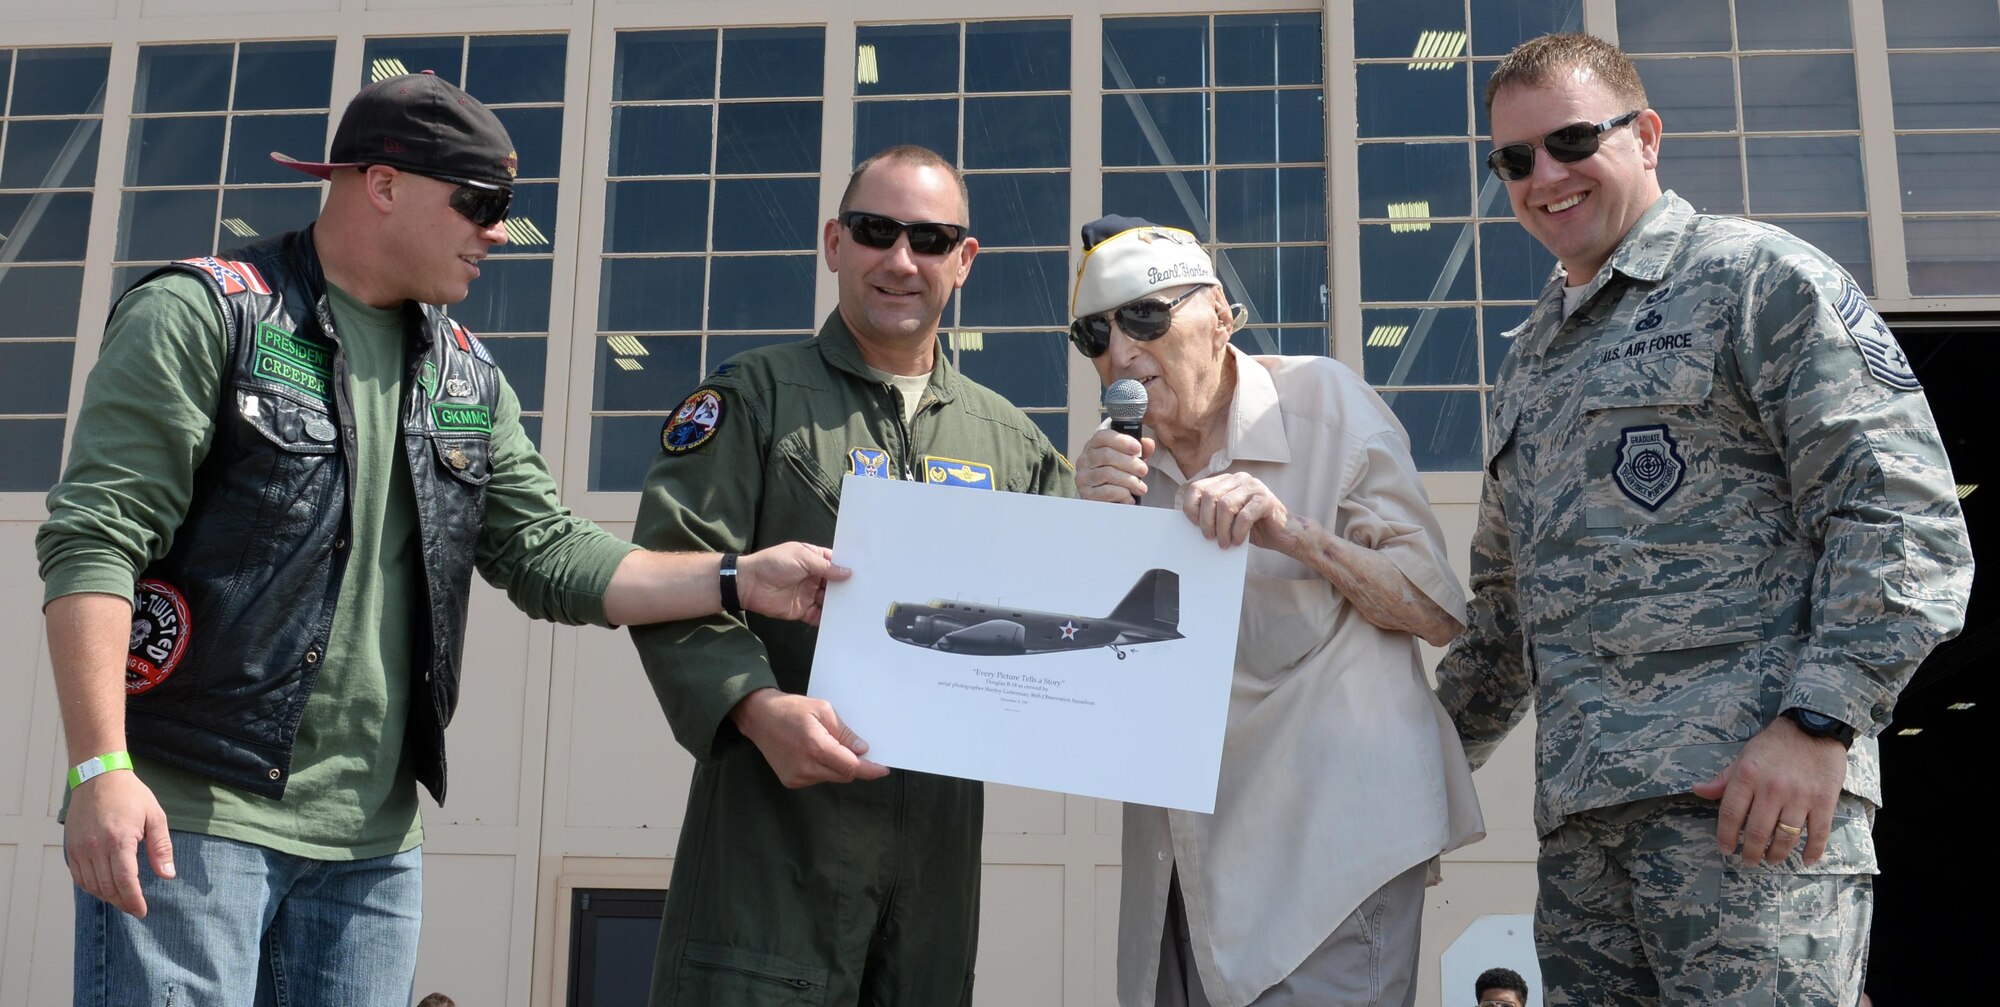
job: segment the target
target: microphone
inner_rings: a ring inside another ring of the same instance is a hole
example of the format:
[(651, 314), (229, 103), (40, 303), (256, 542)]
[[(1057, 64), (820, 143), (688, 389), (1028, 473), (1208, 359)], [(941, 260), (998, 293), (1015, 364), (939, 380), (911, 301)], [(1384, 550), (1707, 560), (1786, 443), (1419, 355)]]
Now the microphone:
[[(1113, 431), (1138, 439), (1141, 435), (1142, 419), (1148, 404), (1148, 394), (1144, 385), (1137, 380), (1126, 378), (1113, 382), (1103, 393), (1103, 404), (1111, 421), (1110, 426)], [(1136, 497), (1131, 502), (1136, 505), (1140, 502)]]

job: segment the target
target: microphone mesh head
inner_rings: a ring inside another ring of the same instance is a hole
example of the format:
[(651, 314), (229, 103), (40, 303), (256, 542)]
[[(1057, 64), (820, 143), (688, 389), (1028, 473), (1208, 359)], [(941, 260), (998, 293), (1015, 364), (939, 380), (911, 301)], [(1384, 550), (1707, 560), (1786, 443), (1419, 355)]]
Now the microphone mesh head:
[(1144, 385), (1136, 380), (1127, 378), (1113, 382), (1103, 393), (1103, 404), (1107, 413), (1113, 420), (1137, 422), (1142, 419), (1148, 404), (1148, 394)]

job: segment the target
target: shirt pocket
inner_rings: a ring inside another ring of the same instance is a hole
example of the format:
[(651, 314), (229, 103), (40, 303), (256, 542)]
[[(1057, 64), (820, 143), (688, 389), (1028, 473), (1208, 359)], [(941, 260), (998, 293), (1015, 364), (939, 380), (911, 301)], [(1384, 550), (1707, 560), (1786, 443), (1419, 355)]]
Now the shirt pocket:
[(459, 483), (474, 487), (484, 486), (491, 479), (491, 441), (482, 437), (446, 436), (432, 433), (430, 439), (433, 452), (441, 469)]
[(1339, 602), (1328, 582), (1321, 578), (1291, 579), (1252, 574), (1246, 577), (1238, 640), (1238, 663), (1258, 679), (1274, 682), (1284, 677), (1321, 647), (1331, 636)]
[(1698, 405), (1707, 401), (1714, 387), (1716, 349), (1714, 334), (1706, 330), (1662, 335), (1649, 340), (1635, 339), (1630, 348), (1658, 346), (1629, 355), (1603, 359), (1592, 368), (1582, 385), (1582, 408), (1587, 413), (1624, 409), (1657, 409), (1666, 407)]
[(1756, 590), (1746, 588), (1688, 592), (1599, 602), (1591, 607), (1590, 627), (1593, 650), (1601, 656), (1629, 658), (1760, 640), (1763, 634), (1761, 608)]

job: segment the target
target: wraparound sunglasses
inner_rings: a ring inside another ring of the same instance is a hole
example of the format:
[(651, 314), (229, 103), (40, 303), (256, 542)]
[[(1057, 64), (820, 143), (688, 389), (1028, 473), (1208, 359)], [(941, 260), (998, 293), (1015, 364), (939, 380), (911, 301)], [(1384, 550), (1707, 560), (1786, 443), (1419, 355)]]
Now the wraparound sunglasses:
[(1112, 320), (1115, 315), (1119, 329), (1134, 341), (1147, 342), (1158, 339), (1170, 329), (1174, 309), (1205, 286), (1196, 286), (1172, 300), (1154, 297), (1141, 298), (1108, 311), (1079, 318), (1072, 322), (1069, 332), (1071, 343), (1087, 358), (1098, 358), (1108, 349)]
[(1542, 147), (1557, 163), (1574, 163), (1590, 157), (1600, 149), (1602, 134), (1628, 124), (1635, 120), (1642, 110), (1634, 110), (1593, 125), (1582, 121), (1547, 133), (1540, 142), (1521, 142), (1495, 148), (1485, 161), (1492, 172), (1505, 181), (1517, 181), (1527, 178), (1533, 171), (1536, 146)]

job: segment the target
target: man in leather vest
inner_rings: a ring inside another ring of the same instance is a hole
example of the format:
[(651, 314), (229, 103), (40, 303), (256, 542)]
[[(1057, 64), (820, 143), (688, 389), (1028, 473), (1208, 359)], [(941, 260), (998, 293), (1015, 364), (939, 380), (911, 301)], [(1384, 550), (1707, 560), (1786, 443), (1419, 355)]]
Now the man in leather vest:
[(740, 611), (815, 622), (825, 578), (843, 576), (825, 549), (790, 542), (744, 556), (641, 551), (568, 512), (520, 421), (520, 403), (488, 352), (441, 307), (463, 301), (484, 257), (502, 242), (517, 158), (504, 128), (485, 106), (431, 74), (412, 74), (365, 87), (346, 110), (324, 164), (273, 157), (332, 183), (316, 224), (237, 251), (171, 264), (143, 279), (117, 303), (79, 415), (70, 463), (37, 540), (50, 649), (72, 769), (64, 812), (66, 852), (76, 886), (75, 1002), (245, 1004), (271, 994), (296, 1003), (408, 1003), (421, 916), (419, 782), (441, 803), (446, 795), (445, 729), (455, 706), (473, 568), (533, 617), (603, 627)]

